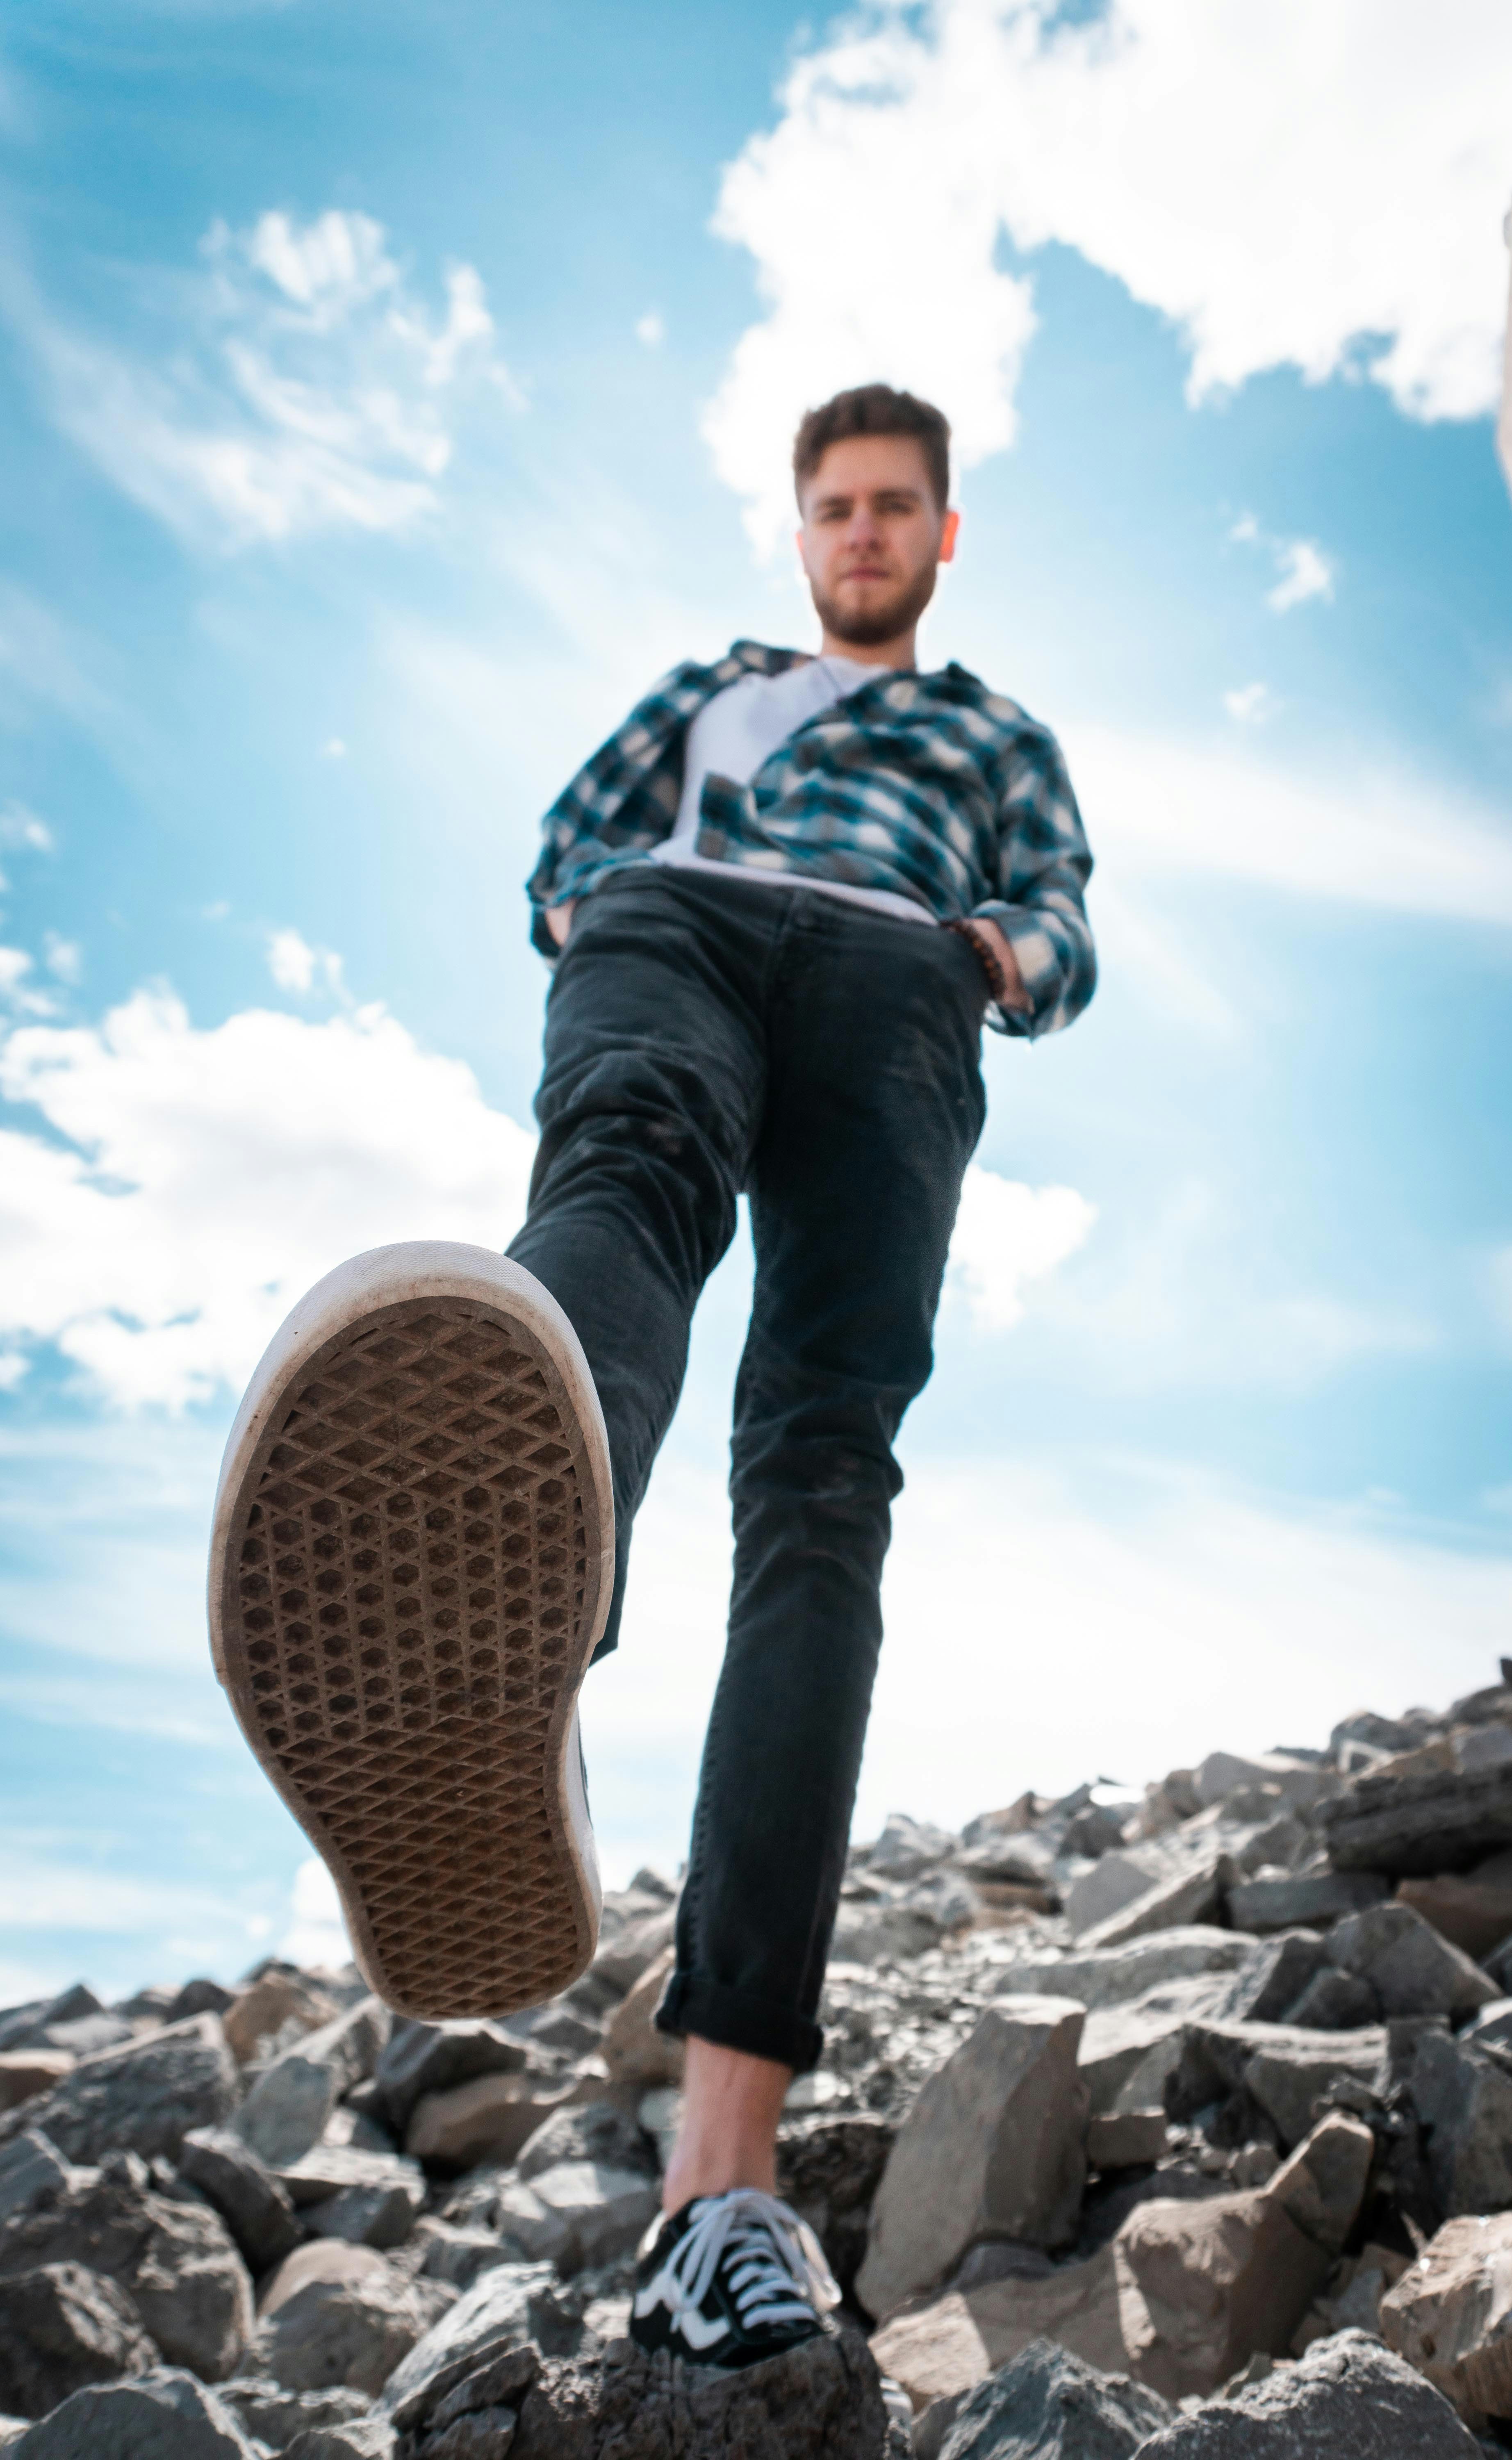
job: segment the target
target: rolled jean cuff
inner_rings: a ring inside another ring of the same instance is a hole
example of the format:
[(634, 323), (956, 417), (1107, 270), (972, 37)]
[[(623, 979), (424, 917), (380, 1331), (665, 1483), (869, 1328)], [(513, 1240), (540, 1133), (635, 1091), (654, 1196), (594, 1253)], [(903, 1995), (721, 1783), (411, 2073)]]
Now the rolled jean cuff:
[(817, 2067), (823, 2046), (822, 2029), (816, 2022), (769, 1999), (734, 1989), (702, 1975), (674, 1972), (653, 2020), (658, 2030), (678, 2037), (692, 2033), (708, 2041), (789, 2067), (800, 2074)]

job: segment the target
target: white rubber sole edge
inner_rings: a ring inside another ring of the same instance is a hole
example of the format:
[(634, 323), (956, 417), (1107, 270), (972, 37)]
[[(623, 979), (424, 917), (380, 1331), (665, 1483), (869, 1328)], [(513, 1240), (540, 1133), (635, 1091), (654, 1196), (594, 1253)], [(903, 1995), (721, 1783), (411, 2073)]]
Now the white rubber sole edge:
[[(214, 1667), (254, 1756), (297, 1817), (299, 1813), (240, 1712), (227, 1674), (221, 1631), (227, 1548), (234, 1506), (271, 1413), (316, 1353), (348, 1326), (382, 1307), (433, 1299), (472, 1299), (509, 1318), (535, 1337), (551, 1359), (581, 1429), (598, 1516), (600, 1545), (588, 1567), (590, 1597), (586, 1601), (580, 1665), (567, 1688), (574, 1704), (560, 1734), (551, 1770), (566, 1847), (597, 1937), (603, 1899), (602, 1881), (585, 1788), (576, 1693), (605, 1627), (612, 1597), (615, 1559), (614, 1516), (607, 1429), (590, 1370), (570, 1320), (550, 1294), (524, 1267), (488, 1249), (462, 1242), (429, 1241), (394, 1243), (351, 1257), (317, 1282), (283, 1321), (254, 1370), (226, 1440), (213, 1513), (207, 1577), (207, 1614)], [(355, 1952), (361, 1923), (342, 1896)]]

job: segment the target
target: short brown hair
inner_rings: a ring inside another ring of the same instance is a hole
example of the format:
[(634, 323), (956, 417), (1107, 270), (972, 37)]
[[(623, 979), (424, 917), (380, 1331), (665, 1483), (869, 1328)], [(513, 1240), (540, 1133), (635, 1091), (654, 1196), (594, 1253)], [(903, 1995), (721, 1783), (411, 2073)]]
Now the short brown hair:
[(802, 485), (815, 475), (826, 451), (835, 443), (858, 435), (909, 435), (920, 441), (939, 510), (946, 510), (949, 494), (949, 423), (938, 409), (909, 392), (877, 382), (841, 392), (824, 404), (804, 414), (796, 434), (793, 456), (795, 486), (801, 507)]

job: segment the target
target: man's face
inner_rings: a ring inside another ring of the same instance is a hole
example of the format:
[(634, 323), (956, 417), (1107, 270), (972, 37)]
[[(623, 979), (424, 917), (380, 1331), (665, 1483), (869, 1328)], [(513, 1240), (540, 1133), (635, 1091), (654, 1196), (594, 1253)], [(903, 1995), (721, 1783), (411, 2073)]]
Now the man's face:
[(952, 556), (958, 516), (935, 505), (923, 448), (915, 437), (862, 435), (831, 444), (802, 492), (799, 548), (817, 611), (828, 634), (858, 648), (878, 647), (910, 632), (932, 596), (938, 564)]

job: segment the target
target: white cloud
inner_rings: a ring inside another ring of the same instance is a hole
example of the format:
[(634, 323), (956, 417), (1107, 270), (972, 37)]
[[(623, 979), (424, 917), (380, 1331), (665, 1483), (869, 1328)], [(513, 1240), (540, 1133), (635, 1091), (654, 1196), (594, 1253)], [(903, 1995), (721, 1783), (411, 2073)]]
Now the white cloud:
[(268, 934), (266, 953), (269, 971), (276, 986), (295, 994), (309, 994), (319, 982), (330, 994), (342, 997), (344, 991), (342, 960), (335, 952), (310, 947), (296, 929), (288, 927)]
[(377, 1006), (314, 1025), (286, 1014), (251, 1009), (202, 1032), (171, 993), (139, 991), (95, 1027), (18, 1026), (0, 1048), (0, 1092), (40, 1110), (51, 1136), (0, 1128), (0, 1339), (55, 1343), (114, 1403), (180, 1405), (242, 1382), (295, 1297), (347, 1254), (395, 1240), (442, 1236), (501, 1248), (522, 1217), (533, 1138), (485, 1101), (465, 1065), (426, 1051)]
[(316, 1857), (309, 1857), (298, 1865), (292, 1881), (290, 1924), (278, 1947), (278, 1955), (299, 1965), (338, 1969), (351, 1961), (351, 1949), (335, 1885), (324, 1864)]
[(974, 1164), (968, 1169), (950, 1249), (947, 1288), (966, 1304), (976, 1325), (989, 1333), (1009, 1330), (1024, 1314), (1023, 1283), (1047, 1275), (1086, 1242), (1097, 1210), (1069, 1186), (1030, 1187)]
[(666, 338), (666, 328), (664, 320), (658, 312), (650, 311), (641, 316), (637, 321), (634, 329), (636, 337), (645, 348), (653, 349), (659, 347)]
[(191, 542), (235, 548), (332, 529), (402, 531), (431, 512), (451, 456), (463, 379), (476, 378), (518, 407), (519, 392), (496, 350), (481, 279), (468, 265), (447, 269), (439, 319), (414, 295), (378, 223), (362, 213), (329, 210), (303, 226), (282, 212), (267, 212), (243, 232), (216, 222), (202, 244), (203, 271), (138, 285), (165, 326), (158, 344), (135, 355), (57, 323), (14, 272), (7, 285), (8, 308), (46, 369), (59, 423), (117, 486)]
[(1276, 613), (1283, 613), (1316, 597), (1331, 602), (1336, 567), (1313, 541), (1298, 540), (1281, 543), (1277, 548), (1282, 576), (1267, 596), (1267, 604)]
[(44, 1016), (53, 1012), (54, 1004), (47, 995), (32, 988), (29, 979), (34, 971), (33, 960), (28, 952), (18, 948), (0, 945), (0, 1000), (22, 1015)]
[(1173, 323), (1188, 356), (1193, 402), (1283, 365), (1315, 382), (1341, 371), (1368, 373), (1409, 416), (1477, 416), (1494, 406), (1506, 277), (1500, 225), (1512, 173), (1503, 100), (1512, 74), (1512, 18), (1499, 0), (1452, 0), (1427, 32), (1418, 0), (1119, 0), (1089, 21), (1067, 23), (1052, 0), (938, 0), (920, 10), (865, 0), (790, 73), (777, 127), (752, 138), (725, 177), (714, 228), (752, 251), (768, 313), (741, 338), (707, 427), (719, 472), (749, 499), (754, 534), (768, 546), (790, 519), (785, 451), (798, 413), (838, 385), (878, 375), (928, 392), (952, 416), (966, 465), (1012, 441), (1016, 376), (1034, 321), (1030, 279), (1004, 272), (996, 258), (1004, 231), (1021, 251), (1063, 242)]
[(59, 980), (71, 986), (76, 986), (80, 979), (82, 965), (82, 952), (77, 943), (65, 940), (50, 929), (44, 936), (45, 960), (49, 970)]
[(1095, 848), (1115, 877), (1146, 870), (1203, 871), (1361, 905), (1506, 928), (1512, 924), (1512, 839), (1503, 817), (1436, 780), (1362, 766), (1349, 774), (1280, 765), (1236, 748), (1224, 750), (1070, 722), (1059, 730)]
[(331, 736), (325, 741), (321, 748), (321, 756), (331, 759), (344, 759), (348, 753), (348, 746), (345, 740), (337, 736)]
[(44, 853), (53, 851), (54, 839), (46, 822), (25, 805), (11, 799), (0, 810), (0, 849)]
[(1280, 704), (1268, 686), (1264, 681), (1255, 681), (1222, 694), (1224, 708), (1234, 721), (1243, 726), (1261, 726), (1276, 713)]

